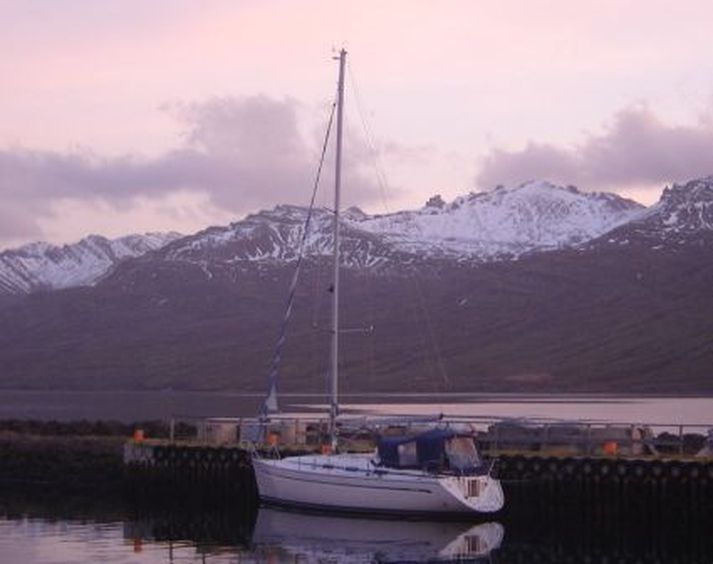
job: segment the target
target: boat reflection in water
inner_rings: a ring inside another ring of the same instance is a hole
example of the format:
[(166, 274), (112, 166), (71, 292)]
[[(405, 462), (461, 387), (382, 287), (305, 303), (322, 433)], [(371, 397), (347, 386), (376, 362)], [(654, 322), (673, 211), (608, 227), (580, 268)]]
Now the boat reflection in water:
[(324, 562), (325, 558), (345, 562), (448, 561), (488, 559), (492, 552), (500, 547), (504, 534), (504, 528), (500, 523), (492, 522), (476, 524), (465, 522), (402, 520), (338, 516), (285, 510), (269, 507), (260, 507), (252, 539), (253, 551), (266, 557), (282, 559), (299, 557), (299, 562)]

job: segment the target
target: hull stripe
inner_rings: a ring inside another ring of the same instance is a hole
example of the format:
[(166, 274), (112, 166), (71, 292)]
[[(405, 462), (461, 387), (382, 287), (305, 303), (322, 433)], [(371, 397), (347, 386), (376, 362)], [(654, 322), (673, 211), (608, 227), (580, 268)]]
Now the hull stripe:
[(275, 472), (273, 472), (269, 471), (265, 471), (265, 475), (276, 478), (301, 482), (316, 483), (323, 485), (342, 486), (346, 486), (350, 488), (357, 488), (377, 490), (400, 491), (408, 491), (422, 493), (433, 494), (432, 490), (421, 488), (403, 487), (399, 487), (380, 485), (363, 485), (352, 483), (357, 480), (352, 479), (347, 482), (330, 482), (323, 479), (311, 479), (291, 476)]
[(378, 517), (392, 517), (431, 518), (436, 516), (451, 521), (467, 521), (472, 523), (474, 518), (483, 520), (492, 518), (493, 512), (483, 512), (472, 509), (468, 511), (411, 510), (397, 510), (364, 508), (297, 502), (287, 500), (261, 496), (260, 500), (265, 505), (292, 509), (301, 511), (350, 515), (362, 515)]

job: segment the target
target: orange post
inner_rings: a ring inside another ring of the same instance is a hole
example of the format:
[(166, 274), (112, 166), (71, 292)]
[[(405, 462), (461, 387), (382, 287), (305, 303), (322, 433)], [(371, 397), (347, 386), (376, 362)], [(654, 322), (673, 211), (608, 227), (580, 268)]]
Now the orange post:
[(603, 444), (603, 450), (604, 454), (612, 456), (616, 456), (618, 452), (618, 446), (617, 442), (613, 441), (608, 441)]

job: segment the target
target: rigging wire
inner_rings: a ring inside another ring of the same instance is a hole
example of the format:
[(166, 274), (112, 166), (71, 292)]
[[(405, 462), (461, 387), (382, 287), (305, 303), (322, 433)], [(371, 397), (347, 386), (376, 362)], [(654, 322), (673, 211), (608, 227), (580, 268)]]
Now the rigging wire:
[(290, 320), (304, 256), (304, 252), (315, 205), (316, 197), (326, 156), (328, 144), (333, 123), (337, 103), (336, 98), (331, 105), (330, 113), (320, 155), (319, 164), (315, 176), (311, 198), (298, 250), (297, 259), (290, 286), (283, 319), (272, 358), (268, 380), (268, 391), (260, 411), (261, 418), (266, 418), (270, 412), (278, 411), (277, 394), (277, 389), (279, 370), (283, 350), (287, 337), (287, 328)]
[(383, 207), (387, 214), (391, 213), (387, 199), (387, 194), (388, 182), (383, 164), (381, 161), (381, 155), (376, 147), (375, 138), (367, 120), (361, 95), (352, 71), (353, 63), (346, 69), (348, 70), (349, 80), (356, 104), (357, 110), (363, 130), (368, 151), (371, 158)]
[[(371, 157), (383, 207), (387, 214), (391, 214), (386, 195), (389, 184), (381, 158), (381, 154), (376, 148), (373, 132), (369, 126), (361, 96), (352, 70), (353, 62), (348, 68), (349, 80), (364, 133), (367, 149)], [(418, 302), (422, 313), (431, 343), (442, 382), (446, 388), (450, 388), (450, 381), (436, 336), (435, 328), (427, 307), (425, 298), (419, 277), (415, 276), (413, 280), (418, 298)]]

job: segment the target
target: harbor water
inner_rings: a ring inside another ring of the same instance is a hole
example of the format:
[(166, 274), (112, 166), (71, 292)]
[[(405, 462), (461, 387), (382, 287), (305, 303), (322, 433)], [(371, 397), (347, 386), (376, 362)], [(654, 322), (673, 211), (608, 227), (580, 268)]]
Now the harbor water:
[(663, 562), (708, 563), (713, 561), (713, 540), (710, 534), (710, 516), (658, 510), (624, 511), (620, 508), (563, 506), (554, 511), (536, 504), (530, 509), (520, 507), (494, 519), (466, 522), (373, 519), (292, 512), (268, 507), (238, 507), (216, 510), (181, 507), (158, 508), (96, 506), (96, 500), (65, 500), (61, 503), (48, 503), (46, 499), (16, 500), (6, 495), (0, 498), (0, 562), (22, 564), (93, 562), (132, 563), (191, 562), (347, 563), (352, 562), (555, 562), (624, 563)]
[[(546, 394), (401, 394), (341, 394), (342, 413), (404, 414), (501, 417), (537, 417), (571, 421), (575, 420), (662, 424), (696, 424), (713, 426), (713, 398), (703, 397), (612, 396), (597, 394), (558, 395)], [(166, 420), (174, 416), (204, 417), (209, 416), (254, 417), (264, 396), (259, 393), (157, 391), (49, 391), (3, 390), (0, 405), (0, 419), (71, 420), (113, 420), (129, 422), (161, 419)], [(282, 410), (325, 413), (324, 395), (282, 394), (280, 398)]]

